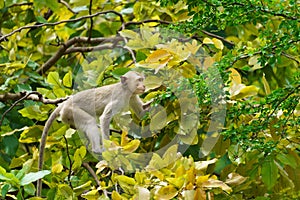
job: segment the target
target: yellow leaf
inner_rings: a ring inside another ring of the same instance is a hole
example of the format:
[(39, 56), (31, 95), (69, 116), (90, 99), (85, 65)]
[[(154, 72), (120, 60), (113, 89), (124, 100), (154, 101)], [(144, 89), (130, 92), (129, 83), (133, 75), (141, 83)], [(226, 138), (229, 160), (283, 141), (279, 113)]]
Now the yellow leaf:
[(266, 95), (269, 95), (271, 92), (269, 84), (265, 77), (265, 75), (263, 72), (262, 83), (263, 81), (264, 88)]
[(196, 183), (198, 187), (202, 187), (201, 186), (204, 182), (208, 181), (210, 175), (204, 175), (206, 176), (201, 176), (197, 177)]
[(231, 71), (230, 75), (230, 79), (232, 83), (233, 84), (237, 84), (235, 85), (240, 84), (241, 84), (241, 77), (237, 70), (236, 70), (233, 68), (228, 69)]
[(128, 177), (124, 175), (119, 175), (114, 178), (120, 183), (125, 183), (131, 185), (135, 185), (136, 183), (135, 179), (130, 177)]
[(185, 178), (184, 177), (181, 177), (177, 178), (166, 178), (166, 179), (169, 183), (173, 185), (177, 188), (182, 188), (185, 181)]
[[(197, 188), (195, 194), (194, 195), (194, 199), (201, 200), (206, 200), (207, 199), (206, 194), (206, 193), (203, 189)], [(209, 199), (214, 199), (211, 197), (209, 198), (208, 196)]]
[(183, 165), (181, 165), (176, 169), (175, 173), (175, 177), (178, 177), (176, 178), (183, 176), (186, 172), (186, 171)]
[(161, 187), (158, 191), (157, 191), (155, 196), (159, 199), (162, 200), (168, 200), (174, 198), (178, 193), (177, 189), (174, 187), (170, 185), (168, 186)]
[(206, 37), (205, 39), (204, 37), (203, 43), (206, 44), (214, 44), (214, 43), (211, 39)]
[(167, 51), (162, 49), (159, 49), (155, 51), (151, 54), (150, 54), (146, 60), (146, 62), (152, 63), (159, 62), (162, 60), (166, 59), (172, 55)]
[(52, 173), (61, 173), (63, 169), (63, 165), (59, 163), (57, 163), (53, 165), (51, 169)]
[(198, 44), (196, 40), (193, 40), (192, 43), (187, 43), (186, 45), (186, 49), (192, 53), (192, 54), (196, 54), (199, 49), (201, 46), (199, 45)]
[(118, 192), (114, 190), (112, 193), (112, 197), (111, 195), (112, 199), (113, 200), (122, 200), (123, 198)]
[(233, 99), (240, 99), (245, 98), (247, 97), (256, 95), (259, 89), (255, 86), (251, 85), (252, 86), (247, 86), (242, 88), (239, 93), (239, 94), (236, 95), (231, 98)]
[(127, 144), (124, 146), (123, 147), (123, 151), (128, 153), (132, 153), (133, 152), (139, 147), (140, 143), (140, 141), (138, 140), (133, 140), (131, 141)]
[(212, 40), (216, 48), (221, 50), (225, 47), (224, 46), (221, 40), (217, 39), (218, 38), (213, 38)]
[(100, 197), (99, 192), (97, 189), (93, 189), (93, 190), (86, 192), (88, 193), (84, 193), (80, 196), (88, 200), (94, 200), (99, 198)]
[(71, 87), (72, 85), (72, 74), (70, 70), (68, 73), (67, 72), (63, 78), (63, 85), (67, 87)]
[(195, 169), (198, 170), (202, 171), (207, 169), (208, 165), (215, 163), (217, 160), (215, 157), (214, 159), (206, 161), (199, 161), (195, 162)]

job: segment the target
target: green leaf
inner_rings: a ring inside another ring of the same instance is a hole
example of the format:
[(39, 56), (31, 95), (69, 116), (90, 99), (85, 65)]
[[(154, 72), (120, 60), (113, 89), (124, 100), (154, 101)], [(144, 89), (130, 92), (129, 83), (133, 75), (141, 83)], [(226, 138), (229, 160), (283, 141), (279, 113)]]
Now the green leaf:
[(67, 87), (72, 87), (72, 73), (70, 70), (68, 73), (67, 72), (63, 78), (63, 85)]
[(50, 72), (47, 77), (47, 81), (48, 83), (53, 85), (55, 86), (59, 86), (59, 87), (61, 86), (58, 72)]
[(24, 186), (31, 183), (36, 181), (51, 173), (51, 171), (47, 170), (41, 170), (43, 171), (33, 172), (29, 173), (24, 176), (20, 181), (20, 183), (23, 187)]
[(277, 160), (279, 160), (282, 164), (291, 166), (294, 169), (296, 169), (297, 165), (297, 163), (293, 155), (289, 154), (285, 154), (281, 152), (282, 153), (280, 153), (276, 156)]
[(275, 163), (273, 158), (269, 157), (262, 163), (261, 170), (261, 172), (262, 180), (266, 186), (267, 186), (268, 190), (272, 189), (276, 183), (278, 176), (278, 168)]
[(4, 168), (0, 166), (0, 180), (2, 180), (6, 181), (6, 182), (18, 187), (20, 185), (20, 181), (19, 180), (15, 175), (11, 173), (7, 173), (5, 169)]
[(74, 158), (74, 162), (72, 168), (73, 171), (76, 171), (81, 168), (82, 162), (83, 159), (86, 154), (86, 148), (83, 146), (80, 147), (80, 148), (75, 151)]

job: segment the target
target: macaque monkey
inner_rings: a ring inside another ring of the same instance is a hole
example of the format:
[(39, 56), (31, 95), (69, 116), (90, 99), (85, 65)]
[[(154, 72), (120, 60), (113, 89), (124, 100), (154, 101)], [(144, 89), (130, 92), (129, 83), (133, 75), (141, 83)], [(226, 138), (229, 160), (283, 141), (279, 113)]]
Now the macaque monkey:
[[(42, 170), (45, 145), (49, 129), (54, 120), (60, 115), (63, 122), (70, 125), (70, 127), (75, 128), (84, 133), (91, 144), (92, 152), (98, 154), (104, 151), (104, 145), (103, 141), (109, 139), (110, 128), (109, 128), (112, 117), (117, 113), (128, 106), (135, 112), (138, 117), (142, 117), (149, 108), (151, 102), (146, 103), (144, 104), (138, 95), (145, 92), (145, 87), (143, 83), (144, 76), (134, 71), (130, 71), (121, 77), (121, 81), (114, 84), (82, 91), (72, 96), (56, 108), (47, 120), (41, 137), (38, 166), (38, 170)], [(37, 196), (41, 196), (42, 183), (40, 178), (37, 184)], [(100, 133), (99, 130), (96, 118), (99, 117), (100, 125)]]

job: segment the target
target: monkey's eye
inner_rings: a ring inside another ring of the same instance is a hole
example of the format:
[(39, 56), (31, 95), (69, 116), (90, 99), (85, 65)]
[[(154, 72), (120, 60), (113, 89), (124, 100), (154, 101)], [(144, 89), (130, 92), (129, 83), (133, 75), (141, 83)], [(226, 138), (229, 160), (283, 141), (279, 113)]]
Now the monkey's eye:
[(140, 78), (137, 80), (142, 82), (144, 79), (142, 78)]

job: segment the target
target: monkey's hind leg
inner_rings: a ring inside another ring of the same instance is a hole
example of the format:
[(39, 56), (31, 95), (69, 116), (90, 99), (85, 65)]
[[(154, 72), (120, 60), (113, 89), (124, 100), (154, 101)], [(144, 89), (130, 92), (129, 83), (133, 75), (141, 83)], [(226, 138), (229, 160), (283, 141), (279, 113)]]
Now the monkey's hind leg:
[(105, 149), (104, 148), (103, 141), (101, 140), (100, 133), (95, 117), (91, 115), (83, 110), (77, 107), (76, 107), (74, 108), (73, 109), (73, 115), (75, 126), (76, 128), (84, 133), (87, 138), (88, 141), (87, 146), (90, 142), (91, 144), (93, 154), (94, 153), (98, 154), (102, 153)]

